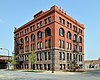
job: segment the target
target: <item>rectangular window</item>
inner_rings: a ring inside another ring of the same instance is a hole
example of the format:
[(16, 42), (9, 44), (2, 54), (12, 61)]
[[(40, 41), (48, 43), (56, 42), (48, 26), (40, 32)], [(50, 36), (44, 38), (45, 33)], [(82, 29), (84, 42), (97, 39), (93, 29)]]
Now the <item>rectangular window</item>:
[(52, 22), (51, 21), (51, 17), (48, 17), (48, 23)]
[(37, 28), (39, 28), (39, 23), (37, 23)]
[(62, 70), (62, 64), (60, 64), (60, 70)]
[(39, 54), (37, 52), (37, 61), (39, 61)]
[(59, 52), (60, 58), (61, 61), (62, 59), (62, 54), (63, 53)]
[(30, 28), (30, 31), (32, 31), (32, 25)]
[(69, 27), (69, 22), (67, 20), (67, 27)]
[(71, 43), (69, 43), (69, 48), (71, 51), (72, 48)]
[(44, 23), (47, 24), (47, 19), (46, 20), (45, 18)]
[(37, 69), (38, 71), (38, 64), (36, 64)]
[(44, 69), (47, 70), (46, 64), (44, 64)]
[(40, 49), (42, 49), (42, 42), (40, 42)]
[(51, 56), (49, 51), (48, 54), (48, 60), (51, 60)]
[(35, 44), (31, 44), (31, 51), (35, 50)]
[(66, 45), (67, 51), (69, 48), (69, 43), (67, 41)]
[(38, 42), (38, 49), (42, 49), (42, 42)]
[(73, 60), (75, 60), (76, 62), (75, 55), (76, 54), (73, 54)]
[(59, 17), (59, 22), (62, 23), (62, 19), (63, 18)]
[(79, 61), (81, 61), (80, 56), (79, 54)]
[(45, 48), (50, 48), (50, 40), (46, 40), (45, 44)]
[(67, 61), (69, 61), (69, 53), (67, 53)]
[(44, 55), (45, 60), (47, 60), (47, 52), (45, 52)]
[(65, 53), (63, 51), (62, 58), (64, 61), (65, 59)]
[(70, 61), (72, 61), (72, 54), (70, 52)]
[(62, 24), (65, 25), (65, 21), (66, 20), (62, 19)]
[(42, 27), (42, 20), (40, 23), (40, 27)]
[(59, 40), (59, 48), (61, 48), (61, 40)]
[(62, 41), (62, 47), (64, 50), (64, 41)]
[(76, 55), (76, 62), (77, 60), (77, 53)]
[(72, 24), (70, 22), (70, 28), (72, 28)]
[(42, 59), (42, 53), (40, 53), (40, 62)]

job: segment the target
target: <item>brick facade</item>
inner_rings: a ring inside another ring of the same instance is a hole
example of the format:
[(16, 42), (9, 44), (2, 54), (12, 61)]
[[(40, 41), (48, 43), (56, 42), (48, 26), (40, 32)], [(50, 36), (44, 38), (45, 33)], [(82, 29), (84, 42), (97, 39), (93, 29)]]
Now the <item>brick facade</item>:
[[(52, 6), (49, 11), (44, 12), (46, 11), (41, 11), (35, 15), (34, 14), (34, 19), (30, 21), (22, 26), (18, 28), (15, 28), (14, 33), (14, 47), (15, 55), (18, 55), (18, 58), (16, 58), (17, 64), (16, 63), (16, 68), (21, 69), (25, 69), (29, 68), (29, 61), (27, 60), (26, 59), (32, 51), (33, 50), (37, 51), (36, 52), (36, 64), (33, 66), (31, 66), (35, 68), (33, 69), (43, 69), (52, 70), (52, 64), (54, 64), (54, 70), (59, 70), (68, 69), (68, 68), (70, 61), (74, 59), (74, 57), (77, 61), (78, 65), (83, 64), (82, 69), (84, 65), (83, 63), (84, 59), (84, 26), (85, 25), (81, 24), (69, 16), (63, 11), (56, 6)], [(74, 39), (76, 39), (81, 42), (76, 43)], [(78, 53), (72, 52), (77, 49), (78, 51)], [(77, 35), (77, 37), (74, 36)], [(62, 59), (59, 58), (61, 57)], [(37, 59), (38, 58), (40, 59)], [(48, 59), (45, 59), (46, 58)]]

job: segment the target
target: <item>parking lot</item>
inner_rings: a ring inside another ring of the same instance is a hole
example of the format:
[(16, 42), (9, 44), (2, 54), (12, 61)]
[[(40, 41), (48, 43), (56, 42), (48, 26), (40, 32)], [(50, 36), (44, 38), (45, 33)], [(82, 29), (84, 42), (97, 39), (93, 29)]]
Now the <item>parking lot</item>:
[(39, 73), (27, 72), (18, 71), (14, 71), (0, 70), (0, 80), (100, 80), (100, 71), (90, 71), (82, 73), (78, 73), (68, 72), (59, 72), (51, 73), (50, 71), (48, 72)]

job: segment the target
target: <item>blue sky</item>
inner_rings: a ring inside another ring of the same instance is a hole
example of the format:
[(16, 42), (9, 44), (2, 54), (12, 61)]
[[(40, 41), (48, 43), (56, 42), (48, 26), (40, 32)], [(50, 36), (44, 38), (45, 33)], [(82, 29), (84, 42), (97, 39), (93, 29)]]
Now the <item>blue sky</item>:
[[(7, 48), (10, 50), (10, 55), (14, 50), (14, 43), (13, 36), (14, 27), (19, 27), (32, 19), (33, 19), (33, 15), (37, 13), (38, 11), (43, 10), (48, 10), (51, 6), (56, 5), (59, 7), (62, 7), (68, 14), (69, 15), (81, 23), (83, 23), (85, 26), (85, 59), (98, 59), (96, 58), (100, 57), (100, 46), (99, 48), (100, 42), (100, 10), (100, 0), (0, 0), (0, 47)], [(0, 51), (0, 53), (8, 53), (5, 51)]]

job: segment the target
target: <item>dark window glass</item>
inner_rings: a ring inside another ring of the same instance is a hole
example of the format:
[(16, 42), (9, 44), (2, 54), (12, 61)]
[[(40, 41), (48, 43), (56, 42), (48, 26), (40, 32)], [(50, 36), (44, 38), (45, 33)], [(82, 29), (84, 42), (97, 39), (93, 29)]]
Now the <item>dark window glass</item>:
[(69, 30), (67, 33), (67, 38), (70, 39), (71, 39), (71, 32)]
[(64, 36), (64, 31), (61, 27), (59, 30), (59, 34), (60, 36)]
[(40, 53), (40, 60), (42, 60), (42, 53)]
[(36, 34), (38, 35), (38, 39), (42, 38), (42, 32), (40, 31)]
[(49, 51), (48, 54), (48, 60), (51, 60), (51, 55)]
[(63, 53), (59, 52), (60, 58), (61, 61), (62, 59), (62, 54)]
[(29, 42), (29, 39), (27, 35), (25, 38), (25, 42)]
[(48, 23), (52, 22), (51, 21), (51, 17), (48, 17)]
[(45, 36), (51, 36), (51, 29), (50, 28), (46, 28), (45, 32)]
[(35, 35), (33, 33), (31, 36), (31, 41), (34, 41), (35, 39)]
[(46, 20), (45, 18), (44, 23), (47, 24), (47, 19)]
[(73, 39), (76, 43), (77, 39), (77, 35), (75, 33)]
[(40, 23), (40, 27), (42, 27), (42, 20)]
[(45, 52), (44, 55), (45, 60), (47, 60), (47, 52)]

